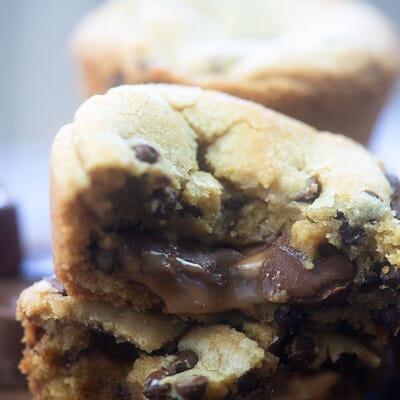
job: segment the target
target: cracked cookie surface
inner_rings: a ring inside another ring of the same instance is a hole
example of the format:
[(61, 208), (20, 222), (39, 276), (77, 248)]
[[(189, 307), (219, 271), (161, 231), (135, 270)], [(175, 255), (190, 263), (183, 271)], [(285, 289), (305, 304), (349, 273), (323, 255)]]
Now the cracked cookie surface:
[[(137, 85), (112, 89), (107, 95), (90, 98), (77, 112), (73, 123), (63, 128), (56, 137), (52, 152), (52, 216), (56, 274), (71, 294), (96, 298), (100, 296), (117, 305), (129, 303), (140, 310), (155, 308), (178, 314), (207, 314), (233, 309), (247, 309), (259, 304), (311, 305), (341, 298), (367, 302), (372, 290), (382, 292), (385, 299), (370, 305), (374, 309), (381, 308), (386, 300), (396, 304), (398, 283), (395, 278), (384, 282), (385, 270), (397, 277), (400, 260), (400, 222), (396, 216), (396, 187), (385, 176), (382, 166), (364, 148), (341, 136), (317, 131), (309, 126), (254, 104), (219, 93), (199, 89), (165, 85)], [(359, 288), (367, 289), (357, 299)]]

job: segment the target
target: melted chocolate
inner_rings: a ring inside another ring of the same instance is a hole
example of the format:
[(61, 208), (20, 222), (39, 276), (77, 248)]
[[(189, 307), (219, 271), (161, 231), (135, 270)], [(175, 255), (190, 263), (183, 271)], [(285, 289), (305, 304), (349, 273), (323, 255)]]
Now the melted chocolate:
[(219, 248), (211, 249), (191, 243), (181, 243), (173, 245), (149, 235), (132, 235), (120, 253), (120, 263), (132, 280), (141, 283), (149, 288), (164, 300), (166, 312), (178, 314), (183, 313), (213, 313), (237, 308), (241, 309), (264, 302), (295, 305), (302, 304), (313, 304), (336, 298), (347, 294), (352, 284), (355, 272), (353, 266), (344, 254), (335, 250), (316, 261), (313, 269), (307, 270), (303, 264), (303, 255), (288, 244), (287, 238), (281, 237), (268, 247), (258, 247), (255, 252), (249, 251), (245, 254), (229, 248)]

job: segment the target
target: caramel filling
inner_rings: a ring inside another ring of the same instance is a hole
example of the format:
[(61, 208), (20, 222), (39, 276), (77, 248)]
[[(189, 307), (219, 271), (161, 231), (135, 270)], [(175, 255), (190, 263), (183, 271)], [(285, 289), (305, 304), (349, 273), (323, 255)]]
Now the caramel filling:
[(287, 238), (281, 237), (269, 246), (260, 247), (240, 252), (230, 248), (210, 248), (192, 243), (180, 243), (174, 245), (153, 236), (136, 234), (128, 236), (119, 253), (119, 262), (129, 279), (147, 286), (165, 302), (165, 312), (175, 314), (198, 313), (213, 313), (233, 309), (244, 309), (263, 302), (286, 304), (313, 304), (348, 294), (355, 272), (353, 266), (344, 254), (331, 247), (329, 253), (317, 260), (313, 269), (309, 270), (303, 266), (303, 254), (289, 246)]

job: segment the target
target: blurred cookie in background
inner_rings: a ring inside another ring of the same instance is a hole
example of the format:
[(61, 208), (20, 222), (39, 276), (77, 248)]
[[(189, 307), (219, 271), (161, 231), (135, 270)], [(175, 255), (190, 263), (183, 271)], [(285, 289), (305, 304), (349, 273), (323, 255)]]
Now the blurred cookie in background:
[(398, 68), (398, 44), (389, 22), (374, 7), (358, 1), (285, 0), (280, 2), (255, 0), (245, 2), (224, 0), (175, 0), (161, 1), (125, 0), (108, 0), (81, 21), (73, 37), (73, 49), (79, 65), (86, 94), (104, 93), (109, 87), (123, 83), (168, 82), (199, 86), (204, 88), (221, 90), (259, 103), (311, 124), (319, 129), (346, 134), (365, 144), (368, 142), (375, 121), (391, 90)]

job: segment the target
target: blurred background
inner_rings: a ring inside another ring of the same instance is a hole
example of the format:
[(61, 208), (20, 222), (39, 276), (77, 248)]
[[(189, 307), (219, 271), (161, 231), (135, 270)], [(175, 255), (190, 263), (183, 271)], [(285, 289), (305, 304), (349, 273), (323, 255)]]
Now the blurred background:
[[(2, 79), (2, 90), (0, 96), (0, 116), (1, 120), (0, 141), (0, 186), (4, 187), (17, 204), (25, 256), (24, 269), (33, 277), (51, 272), (49, 204), (49, 169), (48, 164), (50, 147), (53, 137), (60, 127), (71, 120), (74, 112), (81, 102), (75, 67), (69, 51), (69, 37), (74, 26), (83, 14), (101, 1), (95, 0), (73, 0), (65, 1), (43, 0), (1, 0), (0, 5), (0, 44), (1, 52), (0, 75)], [(400, 175), (400, 92), (398, 84), (397, 89), (377, 125), (371, 144), (372, 151), (385, 162), (389, 170)], [(370, 0), (389, 15), (400, 30), (400, 0)]]

